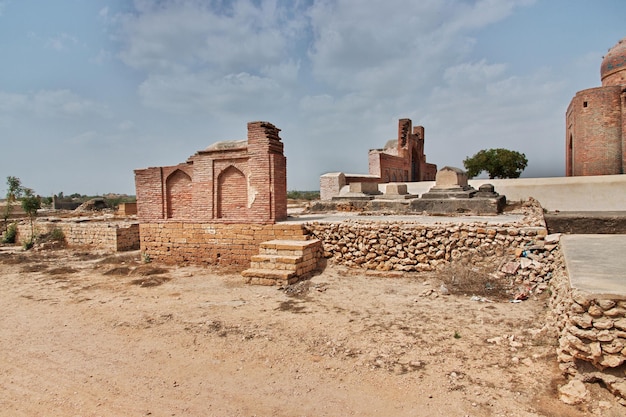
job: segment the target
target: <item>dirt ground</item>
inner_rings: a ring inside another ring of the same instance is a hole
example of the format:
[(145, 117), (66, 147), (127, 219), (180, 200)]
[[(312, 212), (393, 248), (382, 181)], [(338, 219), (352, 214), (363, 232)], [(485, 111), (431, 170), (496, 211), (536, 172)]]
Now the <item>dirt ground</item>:
[(441, 294), (438, 276), (423, 273), (394, 278), (368, 276), (361, 272), (330, 266), (321, 274), (288, 288), (248, 286), (237, 273), (196, 267), (168, 267), (142, 263), (139, 252), (111, 255), (68, 249), (26, 252), (7, 246), (0, 248), (0, 382), (0, 416), (498, 416), (624, 416), (626, 412), (601, 386), (588, 386), (593, 398), (584, 405), (572, 406), (559, 402), (557, 388), (563, 382), (555, 360), (555, 342), (544, 327), (548, 296), (544, 294), (519, 303), (474, 301), (469, 294)]

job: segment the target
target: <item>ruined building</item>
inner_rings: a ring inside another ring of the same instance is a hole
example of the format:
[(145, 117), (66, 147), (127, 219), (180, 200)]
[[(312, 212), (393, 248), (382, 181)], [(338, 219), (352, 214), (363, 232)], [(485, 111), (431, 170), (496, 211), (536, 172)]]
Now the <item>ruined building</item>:
[(393, 182), (405, 182), (434, 181), (437, 173), (437, 165), (426, 162), (426, 156), (424, 152), (424, 126), (413, 127), (411, 119), (399, 119), (397, 138), (387, 142), (384, 148), (370, 150), (368, 155), (369, 169), (369, 174), (349, 174), (340, 172), (324, 174), (320, 181), (320, 192), (322, 200), (329, 200), (338, 195), (342, 188), (352, 183), (379, 184)]
[(566, 176), (624, 174), (626, 164), (626, 37), (608, 51), (602, 62), (600, 71), (602, 86), (579, 91), (572, 100), (566, 112)]
[(278, 134), (280, 130), (268, 122), (250, 122), (248, 126), (248, 140), (217, 142), (205, 149), (197, 152), (185, 162), (174, 166), (154, 167), (135, 170), (136, 193), (138, 204), (138, 218), (140, 222), (150, 222), (192, 220), (196, 221), (273, 223), (287, 218), (286, 195), (286, 159), (283, 153), (283, 145)]
[(290, 225), (281, 225), (280, 221), (287, 218), (286, 159), (283, 152), (283, 144), (279, 136), (279, 129), (269, 122), (249, 122), (247, 140), (217, 142), (205, 149), (197, 152), (186, 161), (177, 165), (147, 168), (135, 170), (135, 177), (141, 250), (145, 257), (167, 263), (230, 264), (249, 264), (250, 257), (257, 252), (259, 243), (289, 234)]
[(400, 119), (398, 125), (398, 132), (397, 139), (390, 140), (383, 149), (369, 150), (369, 173), (380, 178), (382, 183), (391, 182), (406, 182), (429, 181), (435, 180), (437, 169), (436, 165), (427, 163), (424, 151), (424, 126), (412, 127), (411, 119)]

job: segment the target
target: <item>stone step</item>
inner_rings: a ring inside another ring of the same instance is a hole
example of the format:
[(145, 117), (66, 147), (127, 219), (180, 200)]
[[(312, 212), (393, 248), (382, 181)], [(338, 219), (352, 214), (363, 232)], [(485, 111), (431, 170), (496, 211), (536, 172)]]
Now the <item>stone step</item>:
[(250, 268), (276, 269), (296, 271), (297, 265), (301, 263), (303, 260), (302, 256), (270, 255), (272, 254), (259, 254), (251, 257), (251, 263)]
[(271, 286), (278, 285), (288, 285), (297, 282), (299, 278), (294, 271), (258, 268), (251, 268), (243, 271), (241, 275), (246, 278), (246, 282), (250, 284)]
[(275, 240), (263, 242), (259, 245), (260, 253), (262, 254), (290, 256), (302, 256), (305, 252), (309, 248), (319, 244), (319, 239), (309, 239), (307, 240)]
[(287, 285), (292, 284), (303, 278), (310, 276), (317, 267), (322, 251), (322, 244), (319, 239), (303, 240), (277, 240), (259, 243), (260, 254), (252, 256), (250, 268), (242, 272), (242, 276), (246, 279), (247, 283), (259, 285)]

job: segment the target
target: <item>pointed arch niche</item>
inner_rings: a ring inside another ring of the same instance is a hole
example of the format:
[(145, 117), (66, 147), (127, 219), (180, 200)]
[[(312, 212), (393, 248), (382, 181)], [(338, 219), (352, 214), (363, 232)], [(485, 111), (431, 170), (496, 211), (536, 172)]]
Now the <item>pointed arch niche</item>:
[(231, 165), (222, 171), (218, 177), (217, 204), (217, 218), (226, 219), (242, 219), (247, 217), (247, 208), (248, 198), (246, 177), (242, 171)]
[(168, 177), (166, 181), (166, 199), (167, 209), (166, 213), (168, 219), (180, 219), (190, 217), (192, 204), (192, 181), (189, 175), (181, 170), (176, 170), (170, 175)]

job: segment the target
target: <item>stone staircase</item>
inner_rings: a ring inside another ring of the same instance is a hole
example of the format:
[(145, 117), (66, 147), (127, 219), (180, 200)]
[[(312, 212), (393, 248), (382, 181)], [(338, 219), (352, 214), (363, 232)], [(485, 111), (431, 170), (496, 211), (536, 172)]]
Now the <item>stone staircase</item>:
[(323, 255), (322, 243), (319, 239), (303, 240), (281, 240), (265, 241), (259, 245), (260, 254), (252, 256), (250, 268), (242, 272), (242, 276), (246, 278), (246, 282), (250, 284), (273, 286), (272, 285), (284, 286), (292, 284), (308, 277), (318, 268)]

